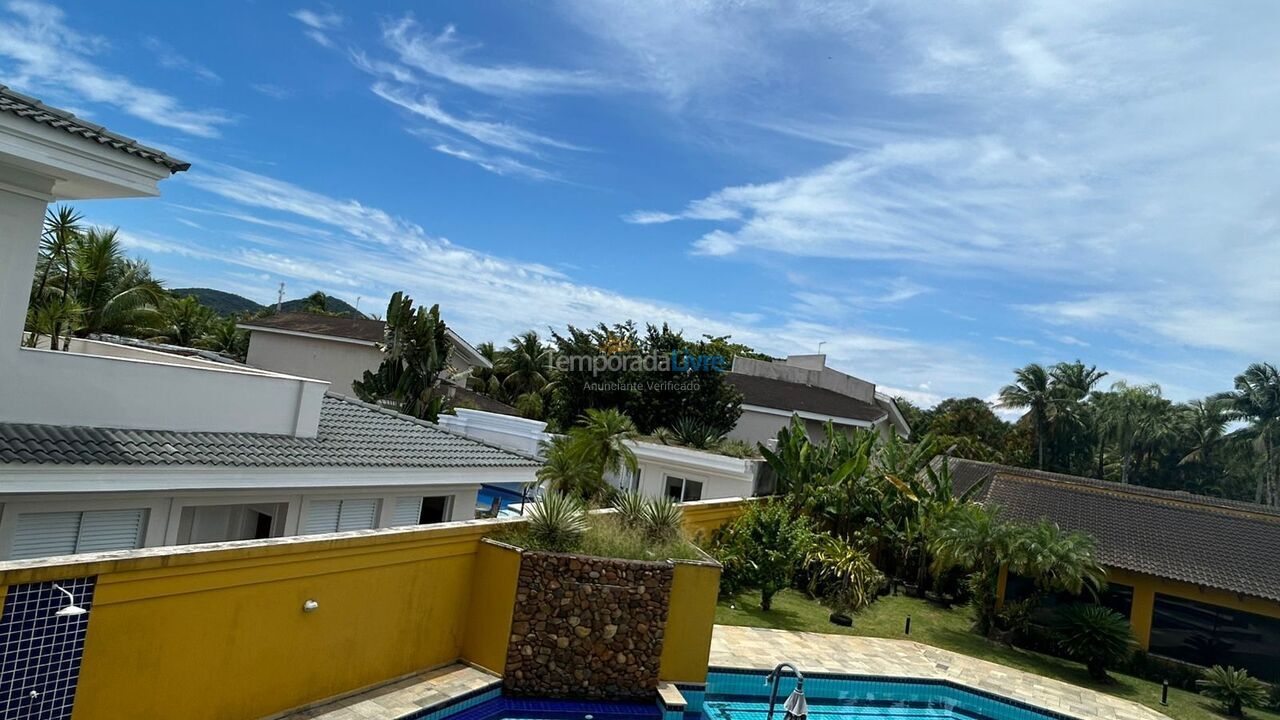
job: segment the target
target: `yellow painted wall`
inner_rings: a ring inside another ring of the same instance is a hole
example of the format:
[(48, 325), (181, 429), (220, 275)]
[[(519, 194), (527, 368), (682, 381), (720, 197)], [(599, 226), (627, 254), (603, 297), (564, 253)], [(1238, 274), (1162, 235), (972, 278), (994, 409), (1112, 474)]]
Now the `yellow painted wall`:
[(709, 537), (711, 533), (725, 523), (741, 514), (745, 508), (745, 503), (753, 501), (736, 498), (725, 500), (716, 500), (687, 503), (683, 505), (685, 527), (692, 536), (705, 538)]
[(1160, 594), (1182, 598), (1220, 607), (1243, 611), (1274, 618), (1280, 618), (1280, 603), (1209, 588), (1202, 589), (1196, 585), (1118, 569), (1112, 568), (1108, 570), (1108, 582), (1131, 586), (1135, 589), (1131, 614), (1131, 624), (1140, 646), (1145, 649), (1149, 647), (1155, 594)]
[(521, 560), (521, 552), (516, 548), (486, 541), (480, 544), (472, 580), (467, 630), (463, 645), (462, 656), (465, 660), (498, 674), (504, 672)]
[(701, 683), (706, 680), (721, 569), (717, 564), (679, 562), (675, 564), (670, 603), (659, 670), (659, 679), (670, 682)]
[[(1280, 603), (1224, 591), (1200, 587), (1196, 585), (1116, 568), (1107, 568), (1109, 582), (1133, 587), (1133, 598), (1130, 616), (1130, 623), (1139, 645), (1146, 650), (1149, 646), (1153, 617), (1155, 594), (1160, 594), (1182, 598), (1220, 607), (1248, 612), (1268, 617), (1280, 618)], [(997, 597), (1002, 604), (1007, 580), (1007, 570), (1002, 568), (1000, 575)]]

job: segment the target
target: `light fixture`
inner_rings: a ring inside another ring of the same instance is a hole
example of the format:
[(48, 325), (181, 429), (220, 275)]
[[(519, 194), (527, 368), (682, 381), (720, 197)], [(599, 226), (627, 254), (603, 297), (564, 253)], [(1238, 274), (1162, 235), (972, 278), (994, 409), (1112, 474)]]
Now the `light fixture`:
[(56, 611), (55, 616), (62, 617), (68, 617), (86, 614), (88, 610), (75, 604), (75, 599), (73, 594), (68, 590), (55, 583), (52, 588), (60, 591), (66, 595), (70, 601), (69, 605)]
[(309, 613), (313, 612), (319, 608), (318, 604), (315, 600), (309, 599), (304, 602), (303, 609), (304, 613)]

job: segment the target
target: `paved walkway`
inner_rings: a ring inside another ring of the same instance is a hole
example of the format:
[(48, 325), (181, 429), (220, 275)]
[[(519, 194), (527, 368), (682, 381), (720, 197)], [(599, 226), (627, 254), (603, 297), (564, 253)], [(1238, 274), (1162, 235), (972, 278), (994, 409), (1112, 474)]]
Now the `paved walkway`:
[(911, 641), (716, 625), (714, 630), (710, 658), (711, 666), (772, 669), (779, 662), (788, 661), (798, 665), (801, 671), (861, 674), (922, 679), (945, 679), (1085, 720), (1169, 720), (1166, 716), (1140, 704), (1063, 682)]
[(281, 716), (279, 720), (394, 720), (491, 685), (496, 688), (500, 680), (496, 675), (465, 665), (457, 664), (414, 675), (361, 693), (295, 713)]

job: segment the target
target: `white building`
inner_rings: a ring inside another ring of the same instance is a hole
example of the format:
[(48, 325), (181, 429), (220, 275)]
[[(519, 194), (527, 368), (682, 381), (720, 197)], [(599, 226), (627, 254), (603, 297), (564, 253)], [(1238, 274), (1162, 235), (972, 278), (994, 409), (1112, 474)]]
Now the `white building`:
[(158, 182), (190, 166), (0, 86), (0, 559), (373, 527), (471, 517), (480, 484), (532, 482), (536, 461), (406, 417), (331, 394), (324, 380), (238, 367), (117, 344), (75, 339), (66, 352), (20, 346), (45, 209), (54, 200), (158, 196)]
[[(307, 313), (286, 313), (241, 322), (239, 326), (250, 334), (246, 363), (253, 367), (328, 381), (334, 391), (352, 396), (352, 382), (362, 378), (365, 371), (375, 371), (384, 358), (377, 344), (384, 339), (385, 321), (364, 318), (332, 317)], [(447, 361), (452, 374), (463, 375), (475, 367), (492, 368), (491, 362), (452, 330), (445, 329), (451, 345)]]
[(742, 357), (734, 358), (731, 372), (725, 378), (743, 394), (742, 415), (728, 436), (751, 444), (766, 443), (775, 439), (779, 430), (788, 425), (793, 415), (802, 419), (811, 438), (818, 440), (823, 436), (823, 427), (828, 420), (841, 429), (875, 429), (883, 435), (894, 433), (904, 438), (910, 437), (910, 428), (891, 397), (877, 391), (875, 384), (827, 367), (825, 355), (792, 355), (783, 360), (765, 361)]

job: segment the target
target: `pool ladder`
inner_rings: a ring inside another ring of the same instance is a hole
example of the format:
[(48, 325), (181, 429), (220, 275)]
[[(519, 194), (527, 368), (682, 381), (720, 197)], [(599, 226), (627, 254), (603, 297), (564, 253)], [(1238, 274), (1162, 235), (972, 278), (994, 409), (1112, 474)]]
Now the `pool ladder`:
[(784, 703), (785, 720), (804, 720), (807, 716), (808, 712), (803, 690), (804, 676), (794, 665), (785, 662), (777, 665), (771, 673), (765, 679), (765, 684), (771, 684), (771, 689), (768, 710), (767, 720), (773, 720), (774, 711), (777, 701), (778, 687), (783, 671), (788, 669), (797, 679), (795, 688)]

